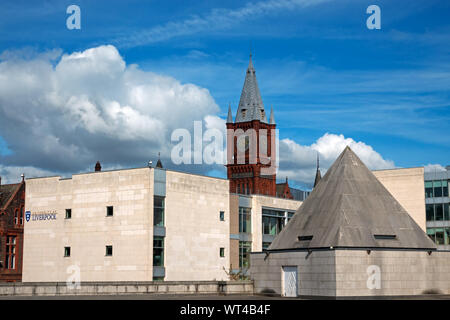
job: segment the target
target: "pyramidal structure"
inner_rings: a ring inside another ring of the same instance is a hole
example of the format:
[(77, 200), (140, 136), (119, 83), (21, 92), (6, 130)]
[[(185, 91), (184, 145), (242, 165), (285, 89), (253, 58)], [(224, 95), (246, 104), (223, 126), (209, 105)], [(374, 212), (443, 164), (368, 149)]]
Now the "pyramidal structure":
[(436, 246), (410, 216), (406, 211), (356, 155), (350, 148), (346, 147), (295, 214), (287, 225), (273, 241), (268, 250), (281, 250), (301, 248), (385, 248), (426, 249), (435, 250)]

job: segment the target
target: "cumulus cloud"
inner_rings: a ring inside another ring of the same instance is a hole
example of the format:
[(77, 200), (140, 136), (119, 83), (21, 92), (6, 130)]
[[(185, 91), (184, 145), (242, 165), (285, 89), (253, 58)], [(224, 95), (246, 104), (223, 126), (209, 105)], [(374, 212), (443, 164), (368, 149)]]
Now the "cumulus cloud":
[[(64, 55), (58, 50), (42, 53), (16, 52), (8, 51), (0, 55), (0, 146), (4, 152), (0, 154), (0, 173), (6, 181), (14, 182), (20, 179), (20, 174), (25, 173), (27, 177), (45, 176), (58, 174), (65, 176), (75, 173), (93, 170), (96, 161), (100, 160), (103, 168), (110, 169), (144, 165), (160, 151), (166, 166), (173, 167), (169, 159), (172, 147), (171, 134), (175, 129), (183, 128), (193, 133), (194, 121), (202, 121), (201, 126), (204, 135), (213, 128), (216, 135), (222, 135), (225, 147), (225, 120), (218, 116), (219, 108), (207, 89), (191, 84), (183, 84), (174, 78), (142, 70), (136, 65), (127, 65), (114, 46), (106, 45)], [(320, 155), (322, 174), (327, 169), (346, 146), (350, 146), (370, 169), (394, 168), (394, 162), (385, 159), (370, 146), (341, 135), (326, 133), (310, 146), (303, 146), (290, 139), (280, 140), (280, 169), (277, 177), (289, 176), (291, 180), (310, 185), (314, 178), (317, 151)], [(215, 171), (225, 172), (222, 164), (204, 165), (177, 166), (177, 170), (204, 173)], [(225, 160), (226, 148), (217, 155)], [(209, 144), (207, 137), (203, 136), (203, 148)]]
[(9, 51), (0, 55), (0, 134), (12, 152), (0, 157), (4, 173), (14, 174), (15, 170), (5, 169), (15, 167), (32, 172), (77, 172), (91, 166), (99, 159), (109, 165), (134, 165), (155, 157), (158, 150), (167, 155), (170, 147), (170, 133), (176, 128), (191, 128), (194, 120), (202, 120), (205, 116), (217, 114), (219, 108), (207, 89), (191, 84), (182, 84), (174, 78), (142, 70), (136, 65), (127, 65), (114, 46), (107, 45), (63, 55), (58, 51), (32, 55)]
[(338, 135), (329, 133), (326, 133), (314, 143), (308, 146), (303, 146), (290, 139), (284, 139), (280, 140), (280, 162), (278, 174), (279, 177), (287, 176), (293, 180), (304, 183), (311, 187), (315, 176), (317, 154), (319, 154), (321, 172), (323, 176), (326, 171), (344, 149), (348, 145), (371, 170), (395, 168), (394, 161), (385, 159), (369, 145), (361, 141), (357, 142), (351, 138), (345, 138), (342, 134)]

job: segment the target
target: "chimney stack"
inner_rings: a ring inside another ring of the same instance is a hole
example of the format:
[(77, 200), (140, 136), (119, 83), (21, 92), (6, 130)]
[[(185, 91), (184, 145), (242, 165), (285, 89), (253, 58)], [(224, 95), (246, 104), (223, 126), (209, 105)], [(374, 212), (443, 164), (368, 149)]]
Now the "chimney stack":
[(101, 165), (99, 161), (98, 160), (95, 166), (95, 172), (100, 172), (101, 170)]
[(25, 176), (23, 173), (21, 174), (22, 182), (24, 182)]

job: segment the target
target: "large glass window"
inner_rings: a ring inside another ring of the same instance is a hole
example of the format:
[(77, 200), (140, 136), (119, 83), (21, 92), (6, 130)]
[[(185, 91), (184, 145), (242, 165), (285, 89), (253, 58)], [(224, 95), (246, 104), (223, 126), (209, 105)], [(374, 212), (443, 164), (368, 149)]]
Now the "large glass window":
[(438, 245), (450, 245), (450, 227), (445, 227), (447, 228), (428, 228), (427, 231), (428, 236)]
[(275, 236), (276, 235), (281, 231), (285, 223), (285, 215), (284, 211), (280, 211), (268, 209), (263, 209), (262, 212), (262, 224), (263, 234)]
[(438, 180), (439, 181), (433, 181), (433, 185), (434, 197), (442, 197), (442, 181)]
[(425, 197), (428, 198), (432, 198), (433, 196), (433, 194), (432, 181), (425, 181)]
[(154, 238), (153, 245), (153, 266), (164, 266), (164, 238), (159, 236), (155, 236)]
[(250, 264), (250, 258), (251, 246), (251, 242), (241, 241), (239, 243), (239, 265), (241, 269), (245, 269), (249, 268)]
[(450, 219), (450, 207), (449, 209), (450, 204), (448, 203), (444, 204), (443, 203), (444, 209), (444, 220), (449, 221)]
[(251, 208), (239, 207), (239, 232), (242, 233), (251, 233)]
[(435, 231), (435, 243), (438, 245), (443, 245), (444, 243), (445, 236), (443, 228), (436, 228)]
[(442, 185), (443, 195), (444, 197), (448, 197), (448, 182), (449, 181), (446, 180), (442, 181)]
[(433, 205), (435, 206), (435, 220), (438, 221), (442, 221), (444, 217), (443, 214), (443, 204), (437, 204)]
[(426, 207), (426, 220), (429, 221), (434, 221), (434, 208), (433, 204), (427, 204)]
[(165, 198), (163, 197), (158, 196), (154, 196), (154, 226), (164, 226), (164, 214), (165, 202)]

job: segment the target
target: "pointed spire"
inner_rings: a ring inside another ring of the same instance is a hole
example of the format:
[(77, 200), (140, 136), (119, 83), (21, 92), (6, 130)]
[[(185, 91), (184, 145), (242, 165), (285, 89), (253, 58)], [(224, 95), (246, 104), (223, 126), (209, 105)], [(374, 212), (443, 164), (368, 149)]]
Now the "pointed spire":
[(160, 152), (158, 152), (158, 160), (156, 166), (156, 168), (161, 168), (162, 170), (163, 166), (160, 158)]
[(314, 187), (315, 188), (317, 184), (318, 184), (321, 179), (321, 174), (319, 166), (319, 152), (317, 152), (317, 166), (315, 179), (313, 188)]
[(274, 115), (273, 109), (273, 105), (271, 105), (270, 119), (269, 122), (271, 124), (275, 124)]
[(231, 108), (231, 104), (229, 104), (228, 112), (227, 123), (233, 123), (233, 120)]
[(250, 50), (249, 61), (248, 70), (253, 70), (254, 72), (254, 69), (252, 61), (252, 54)]
[(249, 64), (246, 73), (244, 85), (242, 90), (237, 113), (235, 119), (236, 123), (242, 122), (246, 122), (254, 120), (258, 120), (262, 122), (267, 123), (267, 118), (265, 112), (263, 103), (257, 82), (255, 70), (253, 66), (252, 59), (252, 54), (250, 54)]

